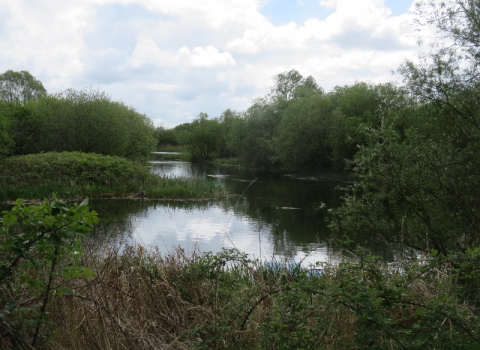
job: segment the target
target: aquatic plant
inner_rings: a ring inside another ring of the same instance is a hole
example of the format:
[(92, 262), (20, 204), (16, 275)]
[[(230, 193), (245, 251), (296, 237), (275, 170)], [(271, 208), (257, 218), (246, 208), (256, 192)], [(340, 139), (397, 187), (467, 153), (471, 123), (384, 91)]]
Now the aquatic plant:
[(105, 198), (126, 197), (160, 199), (165, 198), (179, 199), (200, 198), (213, 198), (225, 195), (225, 190), (219, 183), (202, 179), (187, 179), (176, 177), (168, 177), (151, 174), (145, 166), (119, 157), (107, 156), (77, 152), (50, 152), (7, 158), (2, 160), (0, 171), (0, 200), (13, 200), (20, 197), (30, 199), (47, 198), (54, 192), (60, 197), (68, 199), (74, 199), (82, 197), (99, 198)]

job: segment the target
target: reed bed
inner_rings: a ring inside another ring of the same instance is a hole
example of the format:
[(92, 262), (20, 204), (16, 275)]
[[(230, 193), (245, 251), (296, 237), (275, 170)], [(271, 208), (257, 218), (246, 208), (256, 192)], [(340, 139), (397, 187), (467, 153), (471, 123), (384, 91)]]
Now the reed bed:
[(96, 154), (87, 154), (78, 152), (46, 153), (7, 158), (1, 161), (0, 168), (0, 201), (13, 200), (17, 198), (32, 199), (49, 198), (53, 192), (64, 199), (75, 199), (83, 197), (98, 198), (120, 198), (185, 199), (218, 198), (226, 194), (226, 190), (217, 182), (200, 179), (189, 179), (168, 177), (151, 174), (145, 166), (119, 157), (104, 156)]
[(473, 307), (451, 296), (453, 289), (447, 264), (429, 271), (420, 266), (410, 266), (408, 274), (399, 274), (376, 260), (369, 260), (321, 265), (321, 273), (312, 274), (310, 269), (281, 262), (269, 263), (253, 260), (235, 250), (226, 250), (218, 254), (193, 252), (187, 253), (179, 247), (164, 255), (154, 249), (148, 250), (139, 245), (119, 248), (86, 249), (82, 263), (95, 271), (95, 279), (76, 281), (72, 287), (78, 297), (57, 298), (51, 306), (51, 314), (58, 327), (47, 348), (52, 349), (324, 349), (352, 349), (372, 347), (382, 349), (413, 349), (438, 344), (442, 348), (454, 348), (459, 344), (472, 349), (479, 345), (477, 331), (479, 324)]

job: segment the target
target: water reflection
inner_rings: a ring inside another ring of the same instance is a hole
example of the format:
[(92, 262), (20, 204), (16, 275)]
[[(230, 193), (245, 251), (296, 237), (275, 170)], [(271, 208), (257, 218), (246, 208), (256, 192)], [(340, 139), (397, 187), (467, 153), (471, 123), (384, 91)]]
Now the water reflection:
[[(125, 233), (129, 235), (129, 241), (134, 242), (147, 246), (158, 246), (160, 250), (166, 252), (175, 246), (180, 246), (187, 251), (192, 251), (198, 247), (201, 251), (220, 251), (222, 247), (229, 248), (235, 247), (255, 257), (269, 260), (273, 257), (299, 260), (305, 257), (316, 244), (316, 240), (294, 241), (290, 237), (289, 232), (278, 224), (272, 224), (258, 217), (250, 217), (237, 208), (243, 208), (247, 199), (243, 198), (239, 201), (225, 200), (220, 203), (210, 202), (206, 203), (192, 202), (153, 202), (149, 201), (128, 203), (124, 201), (92, 201), (91, 206), (95, 207), (102, 219), (112, 222), (118, 227), (118, 219), (125, 223)], [(305, 260), (312, 263), (326, 260), (329, 250), (325, 244)], [(117, 219), (108, 218), (110, 212), (115, 210), (115, 206), (119, 206), (119, 212), (128, 207), (131, 213)]]
[[(198, 248), (204, 252), (208, 251), (217, 252), (224, 248), (235, 247), (253, 256), (268, 260), (273, 257), (300, 260), (308, 256), (305, 261), (311, 263), (318, 261), (325, 261), (329, 255), (339, 253), (338, 247), (330, 241), (331, 233), (327, 226), (325, 209), (337, 207), (340, 203), (340, 193), (335, 188), (343, 183), (336, 181), (306, 181), (276, 174), (208, 164), (195, 164), (177, 161), (159, 161), (150, 163), (152, 172), (163, 175), (204, 178), (210, 181), (219, 181), (226, 186), (229, 192), (238, 196), (216, 201), (193, 201), (189, 202), (173, 201), (104, 200), (90, 202), (90, 207), (98, 212), (101, 219), (100, 224), (94, 229), (93, 237), (101, 237), (111, 240), (125, 239), (132, 243), (136, 242), (146, 246), (158, 246), (161, 251), (167, 252), (177, 245), (188, 251)], [(385, 249), (383, 244), (369, 237), (357, 238), (358, 243), (388, 260), (393, 260), (393, 256)]]
[[(340, 204), (339, 192), (334, 189), (341, 183), (334, 181), (304, 181), (277, 174), (241, 169), (234, 167), (222, 167), (211, 164), (194, 164), (176, 161), (151, 162), (151, 171), (161, 175), (205, 178), (211, 181), (220, 181), (227, 187), (229, 192), (240, 196), (219, 201), (198, 202), (158, 201), (108, 201), (92, 202), (91, 206), (96, 209), (105, 222), (125, 222), (126, 228), (124, 232), (129, 235), (129, 240), (147, 246), (158, 246), (161, 251), (169, 251), (175, 246), (179, 246), (188, 251), (194, 250), (218, 252), (223, 248), (235, 247), (255, 257), (269, 260), (273, 257), (300, 260), (305, 258), (306, 264), (327, 260), (329, 255), (337, 252), (336, 246), (330, 243), (331, 234), (325, 220), (326, 211), (320, 207), (333, 208)], [(376, 253), (382, 254), (376, 245)]]

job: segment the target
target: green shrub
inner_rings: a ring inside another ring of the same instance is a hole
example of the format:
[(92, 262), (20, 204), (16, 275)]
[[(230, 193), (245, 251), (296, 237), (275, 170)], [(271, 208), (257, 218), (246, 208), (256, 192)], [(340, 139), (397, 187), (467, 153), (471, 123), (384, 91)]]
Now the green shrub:
[(11, 106), (15, 110), (10, 114), (11, 124), (10, 134), (15, 144), (14, 150), (16, 155), (55, 151), (76, 151), (121, 156), (133, 159), (146, 158), (155, 148), (156, 140), (154, 136), (154, 126), (149, 118), (120, 102), (112, 101), (111, 97), (104, 92), (90, 88), (81, 90), (70, 89), (43, 97), (22, 106)]
[(93, 272), (89, 269), (79, 266), (75, 263), (81, 254), (81, 238), (89, 232), (93, 224), (98, 222), (97, 215), (94, 211), (88, 212), (87, 199), (78, 205), (68, 207), (62, 202), (55, 199), (35, 206), (26, 206), (22, 200), (17, 200), (11, 210), (2, 212), (0, 223), (0, 347), (22, 349), (42, 347), (52, 335), (56, 327), (56, 323), (51, 321), (47, 308), (54, 298), (69, 295), (73, 297), (78, 294), (65, 285), (65, 281), (80, 278), (92, 278)]
[(83, 197), (97, 198), (108, 197), (125, 197), (130, 196), (148, 198), (212, 198), (225, 195), (226, 191), (219, 183), (202, 179), (185, 179), (154, 175), (143, 165), (123, 158), (96, 154), (89, 154), (78, 152), (44, 153), (5, 158), (1, 161), (0, 172), (0, 200), (10, 200), (18, 198), (38, 199), (48, 197), (52, 192), (63, 198), (72, 199)]

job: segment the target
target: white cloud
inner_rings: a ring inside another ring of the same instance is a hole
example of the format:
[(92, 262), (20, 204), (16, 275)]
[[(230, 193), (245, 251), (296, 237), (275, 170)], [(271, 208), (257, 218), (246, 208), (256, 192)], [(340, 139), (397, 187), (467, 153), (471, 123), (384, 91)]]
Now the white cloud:
[[(171, 84), (156, 83), (152, 83), (150, 84), (146, 84), (145, 87), (152, 90), (163, 91), (171, 91), (178, 87), (178, 86)], [(143, 86), (138, 86), (141, 87)]]
[(129, 62), (133, 67), (137, 68), (147, 63), (152, 63), (156, 65), (161, 66), (169, 67), (177, 65), (178, 61), (178, 55), (175, 51), (171, 50), (161, 50), (152, 40), (141, 38), (138, 41), (136, 46), (129, 58)]
[[(412, 25), (413, 17), (408, 13), (394, 17), (382, 0), (322, 0), (317, 3), (332, 10), (325, 18), (311, 17), (303, 22), (276, 26), (260, 13), (265, 0), (78, 0), (74, 2), (61, 0), (26, 0), (0, 1), (0, 71), (25, 69), (41, 80), (50, 92), (71, 87), (78, 88), (90, 85), (104, 89), (115, 99), (120, 99), (168, 126), (188, 121), (200, 112), (206, 112), (213, 116), (218, 115), (226, 108), (246, 109), (254, 97), (268, 92), (272, 82), (272, 76), (295, 67), (304, 75), (312, 75), (326, 90), (358, 80), (385, 81), (392, 79), (390, 73), (406, 58), (415, 59), (418, 49), (416, 45), (417, 35)], [(282, 1), (271, 3), (282, 7)]]
[(234, 66), (235, 62), (230, 53), (226, 52), (221, 53), (213, 46), (210, 45), (204, 48), (202, 47), (196, 47), (191, 50), (187, 47), (181, 47), (179, 50), (179, 59), (180, 63), (186, 66), (191, 67), (213, 67)]

